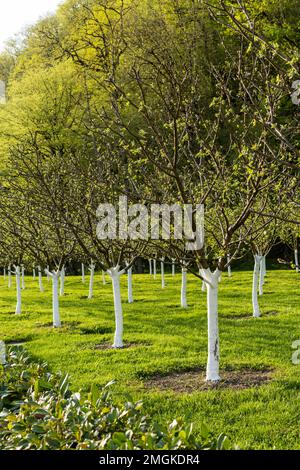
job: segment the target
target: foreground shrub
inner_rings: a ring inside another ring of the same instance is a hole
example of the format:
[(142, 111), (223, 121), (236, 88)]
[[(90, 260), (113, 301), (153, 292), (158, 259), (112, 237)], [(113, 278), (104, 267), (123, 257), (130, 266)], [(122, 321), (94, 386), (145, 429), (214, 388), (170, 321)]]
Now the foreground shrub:
[(109, 390), (110, 383), (101, 390), (93, 386), (87, 400), (83, 399), (79, 393), (70, 393), (68, 376), (50, 373), (47, 364), (34, 362), (22, 348), (11, 348), (8, 352), (8, 362), (2, 369), (0, 375), (0, 449), (34, 449), (53, 449), (57, 450), (70, 449), (213, 449), (228, 448), (228, 442), (224, 434), (215, 439), (204, 425), (199, 440), (194, 439), (191, 424), (186, 425), (182, 419), (175, 420), (169, 425), (158, 425), (143, 413), (142, 402), (133, 403), (127, 402), (121, 405), (116, 405)]

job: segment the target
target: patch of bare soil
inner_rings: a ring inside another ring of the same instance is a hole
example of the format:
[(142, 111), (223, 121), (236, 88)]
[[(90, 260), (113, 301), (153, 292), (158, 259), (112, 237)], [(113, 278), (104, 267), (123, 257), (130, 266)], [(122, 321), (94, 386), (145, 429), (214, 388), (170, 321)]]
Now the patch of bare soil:
[(100, 350), (108, 350), (121, 349), (125, 349), (142, 346), (149, 346), (149, 344), (148, 343), (130, 342), (125, 343), (123, 347), (121, 348), (113, 348), (112, 344), (108, 342), (103, 342), (105, 343), (102, 343), (95, 345), (93, 349)]
[(164, 376), (154, 376), (150, 379), (144, 382), (145, 388), (154, 388), (165, 391), (170, 390), (180, 393), (189, 393), (197, 391), (206, 391), (214, 389), (235, 389), (239, 390), (244, 389), (261, 386), (270, 381), (272, 377), (272, 370), (270, 369), (261, 370), (247, 369), (241, 369), (243, 370), (221, 371), (222, 380), (217, 383), (205, 382), (205, 372), (202, 370), (196, 370), (185, 372), (174, 373)]

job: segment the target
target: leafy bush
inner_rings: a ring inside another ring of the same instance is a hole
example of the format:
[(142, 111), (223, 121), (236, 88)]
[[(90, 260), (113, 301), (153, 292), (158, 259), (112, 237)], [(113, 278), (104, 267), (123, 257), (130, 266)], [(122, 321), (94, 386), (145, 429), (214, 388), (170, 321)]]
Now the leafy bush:
[(68, 376), (50, 373), (46, 363), (35, 363), (22, 348), (11, 348), (8, 352), (8, 363), (2, 367), (0, 389), (0, 449), (43, 449), (53, 449), (57, 450), (70, 449), (209, 449), (219, 449), (228, 448), (228, 442), (224, 434), (215, 439), (204, 425), (199, 441), (195, 439), (192, 433), (192, 425), (186, 425), (182, 419), (174, 420), (170, 425), (158, 425), (145, 416), (141, 402), (134, 403), (128, 402), (120, 406), (115, 404), (109, 391), (110, 383), (101, 390), (93, 386), (87, 400), (83, 399), (79, 393), (70, 393)]

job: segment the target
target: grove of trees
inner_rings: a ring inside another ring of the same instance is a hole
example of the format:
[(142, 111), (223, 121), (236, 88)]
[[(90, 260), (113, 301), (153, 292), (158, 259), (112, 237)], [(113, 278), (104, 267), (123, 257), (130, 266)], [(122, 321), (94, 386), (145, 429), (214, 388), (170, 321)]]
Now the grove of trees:
[[(208, 353), (206, 379), (215, 382), (220, 380), (219, 355), (218, 287), (222, 271), (229, 270), (234, 261), (252, 252), (255, 261), (253, 281), (253, 317), (260, 316), (258, 293), (262, 295), (267, 256), (271, 248), (281, 240), (293, 249), (295, 269), (299, 271), (298, 247), (300, 218), (299, 165), (299, 135), (300, 109), (291, 99), (292, 83), (299, 78), (299, 0), (244, 1), (240, 0), (67, 0), (59, 8), (56, 14), (43, 19), (29, 29), (21, 44), (9, 44), (0, 57), (0, 77), (7, 87), (7, 103), (0, 105), (0, 141), (1, 173), (0, 211), (1, 223), (1, 265), (17, 278), (17, 313), (21, 314), (22, 264), (28, 271), (37, 270), (42, 296), (44, 272), (51, 278), (53, 286), (53, 325), (60, 328), (59, 293), (63, 294), (65, 266), (72, 257), (81, 265), (83, 278), (90, 271), (89, 299), (93, 296), (93, 279), (95, 267), (102, 270), (112, 281), (116, 327), (113, 348), (123, 348), (123, 324), (120, 276), (128, 274), (128, 301), (133, 302), (132, 267), (139, 256), (149, 260), (150, 272), (155, 275), (157, 264), (171, 263), (174, 272), (175, 261), (182, 271), (181, 307), (186, 308), (187, 271), (193, 273), (206, 286), (208, 327)], [(198, 250), (186, 250), (184, 240), (160, 240), (130, 239), (120, 233), (113, 239), (102, 240), (97, 237), (97, 209), (102, 202), (116, 204), (124, 195), (131, 204), (203, 204), (205, 211), (205, 245)]]

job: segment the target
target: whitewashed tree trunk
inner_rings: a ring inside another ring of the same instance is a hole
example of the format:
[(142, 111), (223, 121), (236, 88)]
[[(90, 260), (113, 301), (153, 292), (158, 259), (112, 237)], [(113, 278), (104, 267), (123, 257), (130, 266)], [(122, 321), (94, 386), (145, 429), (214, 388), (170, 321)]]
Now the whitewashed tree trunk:
[(296, 247), (294, 250), (295, 267), (297, 274), (300, 271), (299, 266), (298, 251)]
[(149, 274), (152, 275), (152, 259), (150, 259), (148, 260), (149, 264)]
[(53, 312), (53, 327), (57, 328), (61, 327), (60, 313), (59, 310), (59, 303), (58, 286), (60, 274), (59, 272), (53, 272), (52, 275), (52, 292)]
[(53, 327), (56, 328), (60, 328), (61, 326), (60, 314), (59, 309), (59, 280), (62, 274), (58, 271), (52, 271), (52, 273), (46, 269), (45, 271), (47, 275), (51, 280), (52, 278), (52, 303), (53, 323)]
[(95, 266), (92, 261), (89, 268), (90, 273), (89, 290), (88, 299), (92, 299), (93, 298), (93, 294), (94, 276)]
[(157, 274), (156, 267), (156, 259), (153, 259), (153, 275), (155, 280), (156, 278), (156, 272)]
[(37, 278), (36, 277), (36, 271), (34, 267), (33, 269), (33, 279)]
[(85, 270), (84, 263), (81, 263), (82, 278), (82, 282), (84, 285), (85, 281)]
[(267, 274), (266, 265), (266, 255), (264, 255), (263, 258), (263, 283), (265, 282), (265, 278)]
[(21, 272), (22, 286), (23, 291), (25, 288), (25, 270), (23, 264), (21, 267)]
[(120, 277), (124, 272), (125, 270), (119, 271), (119, 266), (111, 268), (107, 271), (110, 276), (112, 280), (113, 292), (114, 303), (115, 319), (115, 332), (114, 339), (113, 348), (121, 348), (124, 346), (123, 341), (123, 315), (121, 299), (120, 281)]
[(228, 266), (227, 267), (228, 273), (228, 277), (231, 277), (232, 276), (231, 267), (229, 263), (230, 257), (231, 256), (227, 255), (227, 262)]
[(164, 258), (162, 258), (161, 261), (161, 281), (162, 289), (166, 288), (165, 287), (165, 281), (164, 266)]
[[(47, 274), (47, 281), (49, 282), (51, 278), (51, 275), (49, 274)], [(49, 269), (49, 265), (47, 265), (46, 273), (50, 273)]]
[[(202, 292), (206, 292), (206, 284), (202, 279), (202, 286), (201, 288)], [(201, 275), (201, 273), (202, 271), (200, 267), (199, 272), (200, 277)]]
[(260, 255), (254, 255), (254, 269), (253, 274), (252, 295), (253, 316), (254, 317), (259, 317), (261, 316), (259, 307), (258, 298), (258, 291), (259, 275), (261, 260), (262, 256)]
[(221, 271), (218, 279), (218, 282), (221, 282), (222, 280), (222, 273)]
[(21, 287), (21, 270), (19, 266), (15, 266), (16, 287), (16, 289), (17, 301), (15, 313), (17, 314), (21, 314), (22, 310), (22, 306)]
[(102, 281), (103, 285), (106, 285), (106, 282), (105, 273), (102, 269)]
[(187, 269), (186, 267), (182, 267), (182, 274), (181, 293), (181, 306), (182, 308), (186, 308), (188, 307), (187, 302)]
[(65, 267), (63, 266), (61, 270), (60, 277), (60, 290), (59, 295), (62, 296), (64, 295), (65, 278)]
[(259, 294), (260, 296), (263, 295), (263, 291), (264, 277), (264, 269), (263, 262), (264, 258), (262, 255), (259, 267)]
[(6, 269), (4, 266), (3, 274), (4, 282), (6, 279)]
[(218, 316), (218, 283), (221, 272), (217, 269), (213, 272), (208, 268), (206, 269), (201, 269), (201, 275), (206, 284), (207, 296), (207, 306), (208, 328), (208, 353), (206, 373), (206, 381), (216, 382), (220, 380), (219, 371), (219, 339)]
[[(40, 292), (44, 292), (44, 290), (42, 278), (42, 271), (40, 266), (38, 266), (38, 272), (39, 286)], [(48, 270), (47, 271), (48, 273)], [(48, 275), (47, 276), (48, 278)]]
[(132, 267), (130, 267), (127, 271), (127, 275), (128, 299), (128, 303), (133, 303), (133, 296), (132, 279)]
[(172, 275), (174, 278), (175, 274), (175, 259), (172, 259)]
[(6, 356), (6, 346), (4, 341), (0, 341), (0, 364), (5, 365), (7, 363)]
[(11, 288), (12, 284), (11, 271), (11, 265), (9, 265), (8, 268), (8, 288)]

